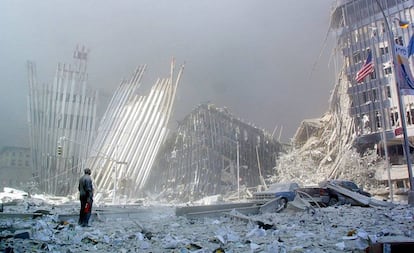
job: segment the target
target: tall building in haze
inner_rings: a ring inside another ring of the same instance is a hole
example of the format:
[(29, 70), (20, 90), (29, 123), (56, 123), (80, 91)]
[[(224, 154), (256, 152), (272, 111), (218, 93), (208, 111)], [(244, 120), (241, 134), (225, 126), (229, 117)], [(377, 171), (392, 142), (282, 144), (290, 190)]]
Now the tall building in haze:
[[(414, 143), (414, 95), (414, 84), (410, 73), (413, 66), (413, 56), (410, 56), (410, 40), (413, 34), (414, 0), (343, 0), (337, 2), (331, 17), (331, 27), (337, 35), (337, 50), (343, 59), (343, 69), (349, 86), (347, 91), (351, 101), (349, 112), (354, 121), (355, 145), (361, 149), (377, 146), (380, 154), (385, 155), (384, 146), (387, 146), (387, 151), (392, 170), (391, 178), (395, 180), (401, 180), (402, 187), (407, 187), (406, 183), (408, 176), (406, 161), (403, 150), (402, 117), (405, 117), (408, 135), (410, 143)], [(396, 82), (399, 82), (401, 89), (404, 115), (400, 115), (399, 96)], [(393, 47), (397, 61), (394, 68), (392, 63), (393, 59)], [(386, 180), (386, 174), (384, 173), (379, 179)], [(411, 146), (410, 151), (411, 158), (413, 149)]]

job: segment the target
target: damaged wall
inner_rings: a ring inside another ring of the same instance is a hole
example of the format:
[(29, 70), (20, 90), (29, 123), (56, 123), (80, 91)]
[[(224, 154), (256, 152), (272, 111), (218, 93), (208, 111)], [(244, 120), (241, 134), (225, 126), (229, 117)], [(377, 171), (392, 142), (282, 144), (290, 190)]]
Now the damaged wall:
[(293, 139), (293, 148), (288, 154), (284, 155), (279, 159), (276, 175), (271, 181), (295, 181), (307, 185), (316, 184), (325, 179), (329, 179), (340, 178), (353, 180), (359, 184), (367, 188), (375, 188), (378, 183), (374, 179), (375, 169), (379, 167), (382, 168), (386, 165), (379, 158), (374, 150), (368, 150), (364, 154), (358, 153), (353, 145), (354, 129), (354, 123), (347, 110), (349, 107), (350, 101), (347, 92), (348, 83), (341, 75), (331, 95), (329, 108), (325, 115), (319, 119), (305, 120), (297, 131)]
[(195, 199), (205, 196), (224, 193), (228, 191), (237, 191), (238, 187), (237, 180), (237, 167), (239, 167), (239, 186), (248, 187), (254, 187), (263, 183), (264, 178), (273, 174), (276, 161), (283, 149), (283, 145), (273, 139), (271, 135), (262, 130), (250, 125), (235, 117), (225, 109), (216, 107), (211, 104), (202, 104), (195, 109), (183, 120), (179, 123), (178, 132), (168, 142), (164, 150), (158, 157), (157, 162), (148, 181), (148, 189), (166, 194), (184, 200)]

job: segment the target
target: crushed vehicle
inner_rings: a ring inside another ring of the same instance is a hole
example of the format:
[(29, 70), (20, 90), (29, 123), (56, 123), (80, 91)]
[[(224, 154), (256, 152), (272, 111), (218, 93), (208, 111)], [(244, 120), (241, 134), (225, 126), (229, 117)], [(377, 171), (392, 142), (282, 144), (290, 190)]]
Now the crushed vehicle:
[(298, 183), (294, 182), (287, 182), (283, 183), (276, 183), (269, 186), (267, 190), (253, 193), (253, 199), (258, 202), (265, 202), (276, 198), (280, 198), (280, 203), (285, 207), (287, 206), (288, 201), (293, 201), (296, 195), (296, 190), (300, 187)]
[(365, 191), (361, 188), (357, 186), (354, 182), (347, 180), (328, 180), (320, 182), (318, 186), (312, 187), (308, 187), (298, 188), (296, 191), (299, 196), (305, 199), (314, 205), (326, 206), (330, 206), (338, 204), (349, 204), (353, 205), (366, 206), (365, 201), (359, 201), (353, 197), (347, 195), (334, 189), (343, 189), (348, 190), (361, 196), (370, 198), (371, 194)]
[(323, 181), (319, 183), (319, 186), (323, 187), (327, 187), (328, 183), (333, 184), (339, 186), (352, 191), (363, 195), (369, 197), (371, 197), (371, 194), (365, 191), (354, 182), (353, 181), (345, 180), (326, 180), (328, 181)]
[(317, 186), (306, 186), (308, 187), (304, 187), (296, 189), (296, 194), (302, 198), (303, 198), (309, 202), (313, 205), (325, 206), (334, 205), (338, 202), (336, 200), (335, 198), (331, 198), (330, 192), (328, 188), (324, 188)]

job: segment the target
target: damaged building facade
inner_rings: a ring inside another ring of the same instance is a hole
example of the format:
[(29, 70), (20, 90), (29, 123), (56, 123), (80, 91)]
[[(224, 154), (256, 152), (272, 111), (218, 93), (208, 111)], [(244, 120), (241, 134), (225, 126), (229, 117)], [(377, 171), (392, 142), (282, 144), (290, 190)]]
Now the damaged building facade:
[[(390, 42), (394, 43), (396, 49), (406, 50), (408, 44), (413, 33), (414, 2), (410, 0), (345, 0), (339, 2), (332, 13), (331, 26), (337, 37), (337, 51), (343, 59), (343, 70), (348, 86), (347, 92), (350, 98), (349, 112), (354, 122), (354, 144), (361, 150), (377, 147), (381, 156), (388, 155), (391, 166), (391, 178), (399, 188), (408, 188), (408, 173), (403, 151), (403, 136), (401, 130), (402, 126), (397, 89), (394, 70), (392, 66), (392, 47)], [(410, 95), (403, 95), (403, 102), (408, 136), (411, 143), (414, 139), (414, 97)], [(373, 67), (372, 72), (362, 80), (357, 81), (356, 77), (358, 72), (371, 56)], [(388, 181), (386, 170), (378, 170), (376, 177), (381, 181)], [(408, 59), (410, 63), (412, 69), (412, 59)], [(412, 157), (412, 147), (409, 153)], [(388, 147), (385, 153), (384, 146)], [(385, 14), (387, 20), (383, 19)]]
[(285, 147), (265, 131), (244, 122), (234, 116), (226, 108), (218, 108), (212, 104), (201, 104), (196, 108), (179, 123), (177, 132), (168, 139), (163, 149), (159, 154), (146, 187), (149, 190), (163, 194), (168, 197), (184, 200), (196, 200), (205, 196), (226, 193), (230, 191), (237, 192), (240, 188), (253, 187), (260, 185), (265, 185), (265, 179), (270, 175), (275, 175), (276, 160)]
[(23, 147), (6, 146), (0, 149), (0, 188), (7, 187), (19, 187), (23, 184), (29, 183), (32, 179), (31, 166), (31, 156), (29, 148)]

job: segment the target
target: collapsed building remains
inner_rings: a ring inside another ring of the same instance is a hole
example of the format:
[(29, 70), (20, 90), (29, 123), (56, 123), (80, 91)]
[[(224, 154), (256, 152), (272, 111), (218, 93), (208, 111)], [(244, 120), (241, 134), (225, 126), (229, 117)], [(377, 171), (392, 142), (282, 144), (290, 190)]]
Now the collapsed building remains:
[(146, 182), (156, 155), (168, 132), (167, 124), (171, 114), (176, 92), (183, 70), (183, 65), (175, 74), (175, 65), (172, 61), (170, 77), (158, 79), (152, 87), (148, 96), (143, 96), (138, 93), (138, 89), (141, 85), (141, 81), (146, 65), (139, 66), (129, 80), (123, 80), (114, 94), (97, 130), (97, 135), (92, 146), (90, 155), (87, 161), (86, 166), (92, 169), (92, 174), (95, 179), (96, 189), (105, 196), (110, 192), (114, 200), (121, 195), (127, 195), (132, 198), (140, 195), (140, 191)]
[(56, 195), (74, 194), (77, 190), (77, 181), (82, 172), (82, 168), (88, 167), (92, 169), (97, 191), (103, 195), (111, 192), (115, 200), (117, 194), (126, 194), (132, 197), (137, 196), (147, 179), (155, 157), (168, 132), (166, 127), (170, 117), (178, 84), (183, 70), (182, 65), (176, 74), (175, 64), (173, 60), (169, 78), (158, 79), (152, 88), (148, 96), (141, 96), (138, 92), (146, 66), (139, 66), (129, 80), (123, 80), (114, 94), (97, 129), (96, 126), (97, 93), (89, 90), (86, 85), (87, 81), (87, 51), (84, 47), (74, 52), (75, 65), (58, 64), (53, 84), (38, 85), (35, 64), (28, 62), (29, 86), (29, 97), (28, 106), (30, 137), (34, 180), (37, 182), (39, 190)]
[[(338, 80), (332, 93), (329, 111), (321, 118), (303, 121), (294, 138), (294, 150), (280, 159), (278, 170), (281, 176), (273, 180), (294, 180), (307, 184), (317, 183), (323, 179), (338, 178), (351, 179), (369, 189), (373, 193), (388, 195), (393, 198), (393, 188), (399, 188), (399, 192), (406, 194), (409, 187), (407, 165), (403, 155), (401, 127), (401, 118), (399, 114), (398, 92), (393, 73), (391, 43), (400, 49), (405, 49), (414, 29), (411, 25), (405, 27), (400, 25), (402, 20), (412, 24), (414, 1), (398, 0), (345, 0), (337, 2), (331, 17), (331, 31), (335, 33), (337, 43), (333, 60), (335, 64)], [(413, 96), (403, 96), (406, 114), (408, 137), (411, 143), (413, 139)], [(373, 71), (358, 83), (356, 76), (370, 54), (372, 54)], [(385, 15), (391, 26), (386, 26)], [(412, 157), (412, 146), (410, 152)]]
[[(411, 84), (413, 77), (407, 78), (402, 73), (407, 73), (410, 77), (413, 63), (407, 47), (414, 32), (412, 24), (414, 20), (414, 1), (410, 0), (347, 0), (345, 1), (338, 1), (332, 13), (330, 27), (335, 34), (337, 43), (335, 53), (342, 59), (344, 84), (348, 87), (346, 91), (350, 98), (349, 113), (353, 119), (354, 142), (361, 152), (369, 148), (377, 148), (379, 153), (390, 163), (390, 171), (378, 171), (376, 176), (379, 180), (389, 184), (392, 180), (394, 185), (405, 189), (409, 188), (409, 170), (402, 171), (401, 167), (407, 167), (407, 160), (413, 160), (413, 147), (403, 147), (404, 140), (414, 141), (414, 98), (412, 91), (412, 85), (407, 89), (407, 79)], [(363, 75), (362, 68), (371, 64), (372, 67)], [(407, 133), (407, 138), (403, 138), (403, 132)], [(398, 62), (393, 58), (398, 58)]]
[(322, 118), (316, 119), (304, 120), (298, 129), (293, 139), (292, 149), (288, 154), (281, 156), (278, 162), (277, 175), (271, 181), (295, 181), (304, 185), (308, 185), (315, 184), (323, 180), (328, 179), (344, 178), (353, 180), (359, 184), (369, 188), (376, 185), (375, 180), (373, 177), (376, 168), (384, 168), (384, 164), (378, 160), (378, 155), (374, 152), (361, 156), (353, 146), (354, 129), (353, 126), (354, 122), (352, 117), (347, 113), (346, 109), (349, 105), (349, 97), (346, 92), (347, 88), (347, 83), (342, 74), (337, 82), (331, 95), (329, 109)]
[(74, 65), (58, 63), (53, 83), (39, 84), (37, 80), (36, 65), (32, 62), (28, 63), (29, 92), (28, 107), (28, 115), (30, 135), (30, 141), (32, 156), (33, 176), (41, 191), (57, 195), (65, 195), (69, 193), (77, 182), (81, 164), (86, 160), (95, 129), (97, 93), (87, 89), (87, 51), (84, 47), (75, 49), (74, 57), (75, 61)]
[(265, 178), (273, 174), (276, 161), (285, 147), (266, 132), (242, 121), (234, 116), (226, 109), (218, 108), (212, 104), (202, 104), (196, 108), (179, 123), (178, 132), (167, 141), (163, 151), (159, 155), (150, 177), (146, 188), (155, 191), (170, 197), (187, 201), (206, 196), (225, 193), (231, 191), (238, 191), (241, 187), (254, 187), (265, 184)]

